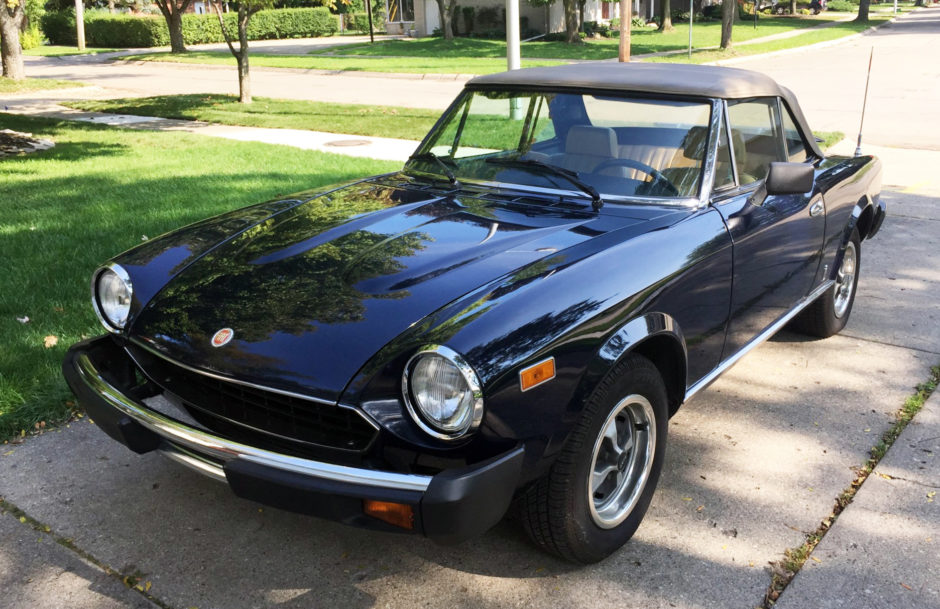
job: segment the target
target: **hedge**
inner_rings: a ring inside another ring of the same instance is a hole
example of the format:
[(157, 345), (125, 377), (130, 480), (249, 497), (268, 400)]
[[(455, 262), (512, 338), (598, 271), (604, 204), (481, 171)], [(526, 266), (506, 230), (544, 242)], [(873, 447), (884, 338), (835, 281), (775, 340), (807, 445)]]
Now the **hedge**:
[[(169, 35), (165, 20), (158, 16), (136, 16), (105, 13), (87, 12), (84, 17), (86, 44), (91, 47), (126, 47), (130, 48), (164, 46), (169, 45)], [(252, 16), (247, 32), (249, 40), (280, 39), (331, 35), (337, 32), (338, 24), (335, 16), (325, 7), (269, 10), (260, 11)], [(182, 20), (183, 37), (186, 44), (225, 42), (216, 15), (184, 14)], [(50, 12), (42, 17), (43, 30), (50, 43), (72, 46), (76, 45), (75, 18), (73, 12)], [(231, 12), (223, 15), (226, 28), (234, 38), (237, 34), (237, 13)]]

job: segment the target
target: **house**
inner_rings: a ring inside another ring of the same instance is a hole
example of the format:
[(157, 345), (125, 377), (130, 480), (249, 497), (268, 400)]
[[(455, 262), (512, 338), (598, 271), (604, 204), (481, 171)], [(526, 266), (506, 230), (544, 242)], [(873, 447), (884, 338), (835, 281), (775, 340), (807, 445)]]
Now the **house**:
[[(386, 0), (386, 29), (391, 34), (408, 34), (418, 37), (430, 36), (440, 25), (440, 14), (437, 0)], [(520, 19), (531, 29), (541, 33), (564, 31), (564, 11), (562, 1), (558, 0), (548, 6), (534, 6), (524, 0), (520, 0)], [(584, 7), (584, 21), (606, 22), (615, 17), (619, 17), (619, 2), (604, 2), (600, 0), (587, 0)], [(504, 15), (505, 3), (500, 0), (458, 0), (458, 8), (456, 18), (459, 33), (467, 32), (460, 9), (464, 7), (473, 7), (477, 15), (486, 10), (499, 9), (500, 18)], [(655, 0), (632, 0), (633, 15), (649, 19), (653, 18)]]

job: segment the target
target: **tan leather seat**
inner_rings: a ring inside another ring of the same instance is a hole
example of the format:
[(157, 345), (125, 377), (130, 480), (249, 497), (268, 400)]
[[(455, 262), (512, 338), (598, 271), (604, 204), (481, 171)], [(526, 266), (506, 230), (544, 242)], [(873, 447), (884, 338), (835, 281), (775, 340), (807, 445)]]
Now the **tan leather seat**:
[(577, 172), (590, 172), (603, 162), (616, 158), (618, 153), (617, 138), (615, 132), (610, 128), (578, 125), (570, 128), (566, 137), (565, 153), (552, 156), (552, 164)]

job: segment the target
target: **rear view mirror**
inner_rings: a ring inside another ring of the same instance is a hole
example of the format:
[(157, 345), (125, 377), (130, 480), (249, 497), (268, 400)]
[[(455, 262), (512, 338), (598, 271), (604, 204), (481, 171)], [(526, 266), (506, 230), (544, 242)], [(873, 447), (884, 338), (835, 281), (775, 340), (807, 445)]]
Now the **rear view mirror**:
[(767, 195), (803, 194), (813, 189), (814, 175), (814, 165), (803, 163), (771, 162), (766, 181)]

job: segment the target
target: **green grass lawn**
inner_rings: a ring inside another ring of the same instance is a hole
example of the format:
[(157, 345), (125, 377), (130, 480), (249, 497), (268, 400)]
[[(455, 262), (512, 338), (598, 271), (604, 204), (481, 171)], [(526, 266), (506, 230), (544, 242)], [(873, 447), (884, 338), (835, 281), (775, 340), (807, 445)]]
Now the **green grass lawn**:
[[(506, 69), (506, 59), (467, 57), (337, 57), (313, 55), (276, 55), (254, 54), (250, 56), (250, 65), (254, 67), (313, 69), (335, 71), (359, 71), (401, 73), (445, 73), (484, 74), (500, 72)], [(115, 60), (132, 60), (187, 63), (236, 66), (235, 60), (228, 51), (192, 51), (181, 54), (164, 52), (127, 56)], [(523, 61), (523, 67), (554, 65), (562, 62), (550, 61)]]
[[(691, 63), (705, 63), (781, 50), (833, 40), (851, 35), (885, 23), (891, 18), (887, 15), (872, 15), (869, 23), (857, 23), (853, 21), (848, 21), (836, 24), (828, 28), (807, 32), (791, 38), (770, 41), (762, 43), (735, 46), (731, 49), (723, 51), (719, 49), (694, 51), (691, 58), (684, 54), (669, 56), (648, 58), (644, 61)], [(737, 36), (739, 29), (736, 25), (732, 35), (732, 42), (741, 42)]]
[(442, 113), (434, 110), (273, 99), (256, 97), (251, 105), (239, 104), (236, 96), (197, 94), (193, 95), (163, 96), (95, 101), (80, 101), (64, 103), (71, 107), (91, 111), (196, 120), (225, 124), (274, 128), (286, 128), (421, 140)]
[(80, 52), (77, 47), (64, 46), (58, 45), (44, 45), (23, 51), (24, 55), (54, 57), (76, 55), (89, 55), (125, 50), (117, 48), (87, 48)]
[(87, 86), (83, 83), (74, 81), (33, 78), (28, 78), (20, 80), (14, 80), (0, 76), (0, 94), (5, 93), (19, 93), (42, 90), (56, 89)]
[(69, 414), (71, 398), (59, 370), (67, 346), (85, 337), (103, 333), (89, 302), (89, 278), (95, 268), (110, 257), (150, 237), (209, 216), (297, 191), (399, 168), (397, 163), (359, 159), (265, 144), (229, 141), (187, 134), (135, 131), (0, 114), (0, 127), (27, 132), (56, 141), (56, 147), (42, 153), (0, 159), (0, 218), (0, 255), (5, 271), (0, 277), (0, 440), (31, 430), (38, 421), (56, 422)]
[[(423, 38), (410, 40), (389, 40), (372, 44), (355, 45), (312, 51), (316, 56), (355, 57), (379, 56), (427, 58), (458, 58), (467, 57), (490, 58), (503, 58), (507, 55), (505, 41), (468, 38), (459, 38), (449, 41), (439, 38)], [(606, 59), (618, 56), (619, 38), (585, 40), (585, 44), (571, 45), (561, 42), (528, 42), (521, 45), (522, 57), (537, 58), (581, 60)], [(749, 23), (736, 24), (734, 30), (735, 40), (740, 41), (812, 27), (838, 19), (841, 16), (761, 17), (756, 29)], [(631, 32), (631, 53), (635, 55), (686, 48), (688, 44), (688, 24), (677, 24), (672, 32), (659, 32), (654, 28), (634, 28)], [(717, 46), (720, 41), (720, 22), (693, 23), (693, 47)]]

